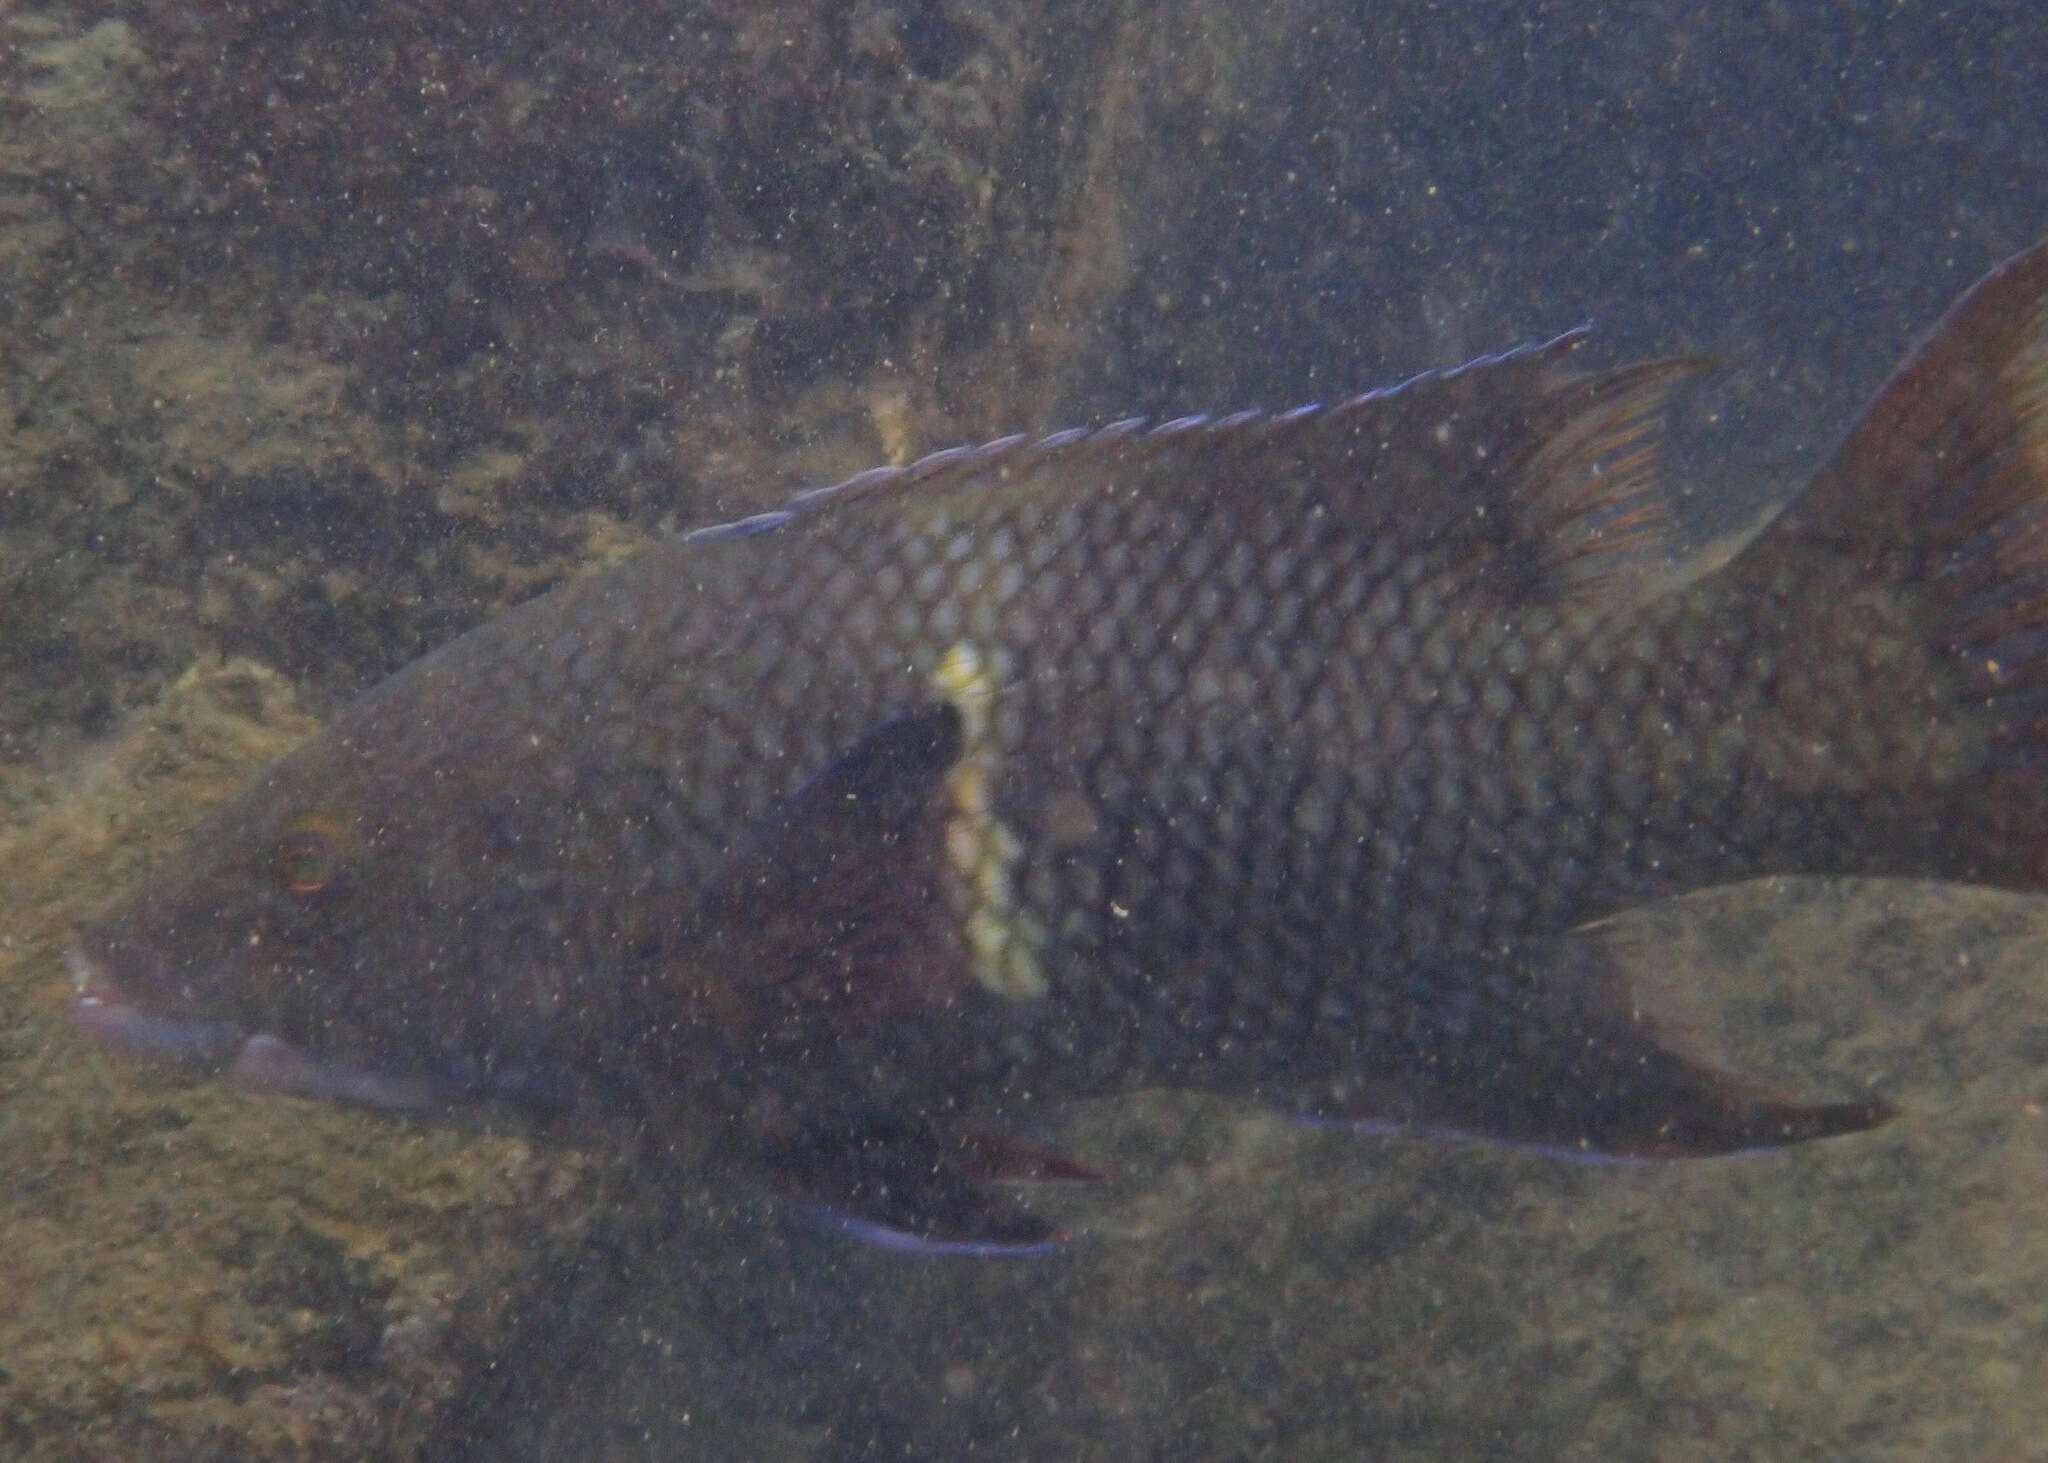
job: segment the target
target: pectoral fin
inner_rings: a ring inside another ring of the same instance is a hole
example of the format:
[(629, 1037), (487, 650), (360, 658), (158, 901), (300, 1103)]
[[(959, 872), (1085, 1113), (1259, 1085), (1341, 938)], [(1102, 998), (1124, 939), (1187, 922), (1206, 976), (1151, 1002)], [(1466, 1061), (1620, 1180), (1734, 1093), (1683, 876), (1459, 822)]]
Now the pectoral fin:
[(881, 1247), (923, 1254), (1026, 1255), (1050, 1252), (1066, 1237), (1049, 1222), (1014, 1203), (992, 1185), (1016, 1182), (1096, 1182), (1102, 1176), (1058, 1151), (1013, 1135), (989, 1131), (950, 1132), (913, 1120), (878, 1118), (868, 1121), (814, 1125), (773, 1150), (769, 1161), (786, 1196), (813, 1207), (839, 1229)]
[(837, 1016), (854, 1030), (884, 1017), (941, 1007), (972, 979), (958, 924), (946, 898), (945, 776), (962, 754), (962, 724), (957, 709), (941, 703), (884, 721), (789, 797), (732, 851), (699, 896), (693, 941), (710, 969), (728, 973), (739, 991), (773, 996), (794, 1013)]

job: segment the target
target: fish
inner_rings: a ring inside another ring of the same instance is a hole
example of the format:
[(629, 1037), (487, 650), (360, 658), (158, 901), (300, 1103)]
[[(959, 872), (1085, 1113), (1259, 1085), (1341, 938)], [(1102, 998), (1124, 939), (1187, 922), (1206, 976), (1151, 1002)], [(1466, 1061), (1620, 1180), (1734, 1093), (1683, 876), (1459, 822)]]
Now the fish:
[(1030, 1136), (1052, 1104), (1161, 1086), (1223, 1094), (1322, 1123), (1460, 1135), (1586, 1158), (1698, 1158), (1863, 1133), (1894, 1114), (1875, 1089), (1809, 1098), (1689, 1053), (1678, 1025), (1640, 1000), (1601, 920), (1643, 902), (1768, 874), (1916, 876), (2035, 891), (2048, 871), (2048, 240), (1976, 283), (1887, 381), (1819, 475), (1719, 568), (1676, 577), (1659, 441), (1667, 401), (1706, 365), (1687, 357), (1583, 369), (1584, 328), (1322, 405), (1000, 437), (800, 492), (776, 510), (684, 534), (490, 619), (373, 687), (221, 809), (68, 951), (77, 1021), (104, 1042), (257, 1089), (435, 1118), (504, 1107), (550, 1129), (595, 1117), (651, 1151), (689, 1151), (879, 1244), (928, 1252), (1036, 1254), (1066, 1237), (1018, 1185), (1101, 1182), (1101, 1171)]

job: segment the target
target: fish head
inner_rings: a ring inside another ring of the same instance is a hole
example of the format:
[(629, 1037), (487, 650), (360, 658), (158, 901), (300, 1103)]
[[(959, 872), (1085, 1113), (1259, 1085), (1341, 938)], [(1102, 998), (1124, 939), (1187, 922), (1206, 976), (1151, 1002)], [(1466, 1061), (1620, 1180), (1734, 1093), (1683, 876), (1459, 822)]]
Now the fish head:
[(188, 836), (125, 903), (81, 933), (67, 957), (81, 1026), (122, 1049), (259, 1087), (383, 1108), (418, 1109), (485, 1095), (492, 1073), (521, 1067), (548, 995), (524, 979), (561, 940), (531, 926), (539, 899), (521, 897), (520, 870), (490, 842), (520, 834), (492, 815), (510, 796), (502, 766), (473, 748), (423, 758), (408, 742), (339, 724), (309, 742)]

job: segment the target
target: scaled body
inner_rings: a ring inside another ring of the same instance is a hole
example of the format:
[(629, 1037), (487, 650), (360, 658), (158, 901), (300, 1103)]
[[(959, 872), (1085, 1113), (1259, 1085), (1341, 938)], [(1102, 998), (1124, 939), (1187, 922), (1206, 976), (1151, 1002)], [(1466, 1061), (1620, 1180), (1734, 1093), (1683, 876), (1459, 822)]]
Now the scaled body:
[(2038, 689), (2035, 505), (2048, 478), (2042, 414), (2048, 249), (2037, 248), (1979, 287), (1881, 397), (1827, 475), (1731, 565), (1679, 591), (1656, 591), (1658, 505), (1647, 441), (1679, 362), (1571, 376), (1572, 336), (1318, 410), (994, 442), (804, 496), (786, 512), (690, 536), (508, 613), (390, 679), (272, 772), (73, 957), (89, 1026), (291, 1090), (408, 1108), (486, 1097), (687, 1124), (871, 1231), (970, 1246), (1033, 1245), (1045, 1230), (986, 1183), (1087, 1173), (1004, 1130), (1035, 1099), (1167, 1083), (1243, 1093), (1331, 1119), (1400, 1122), (1603, 1153), (1711, 1153), (1849, 1131), (1882, 1120), (1881, 1103), (1797, 1104), (1696, 1065), (1663, 1046), (1579, 924), (1638, 900), (1771, 871), (1922, 873), (2036, 887), (2043, 797), (2029, 699)]

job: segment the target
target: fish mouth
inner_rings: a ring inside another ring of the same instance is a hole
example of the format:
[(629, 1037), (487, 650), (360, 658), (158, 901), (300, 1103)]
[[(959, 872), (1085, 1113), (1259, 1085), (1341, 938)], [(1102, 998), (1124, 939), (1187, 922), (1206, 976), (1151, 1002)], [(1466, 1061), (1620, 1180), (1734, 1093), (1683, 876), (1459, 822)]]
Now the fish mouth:
[(244, 1034), (235, 1023), (154, 1015), (140, 1007), (117, 985), (98, 962), (76, 948), (64, 957), (75, 986), (72, 1014), (80, 1026), (96, 1038), (128, 1051), (208, 1073), (220, 1071), (242, 1046)]
[(78, 1025), (99, 1040), (133, 1054), (209, 1075), (220, 1074), (246, 1088), (395, 1111), (415, 1111), (448, 1101), (443, 1085), (430, 1077), (390, 1075), (348, 1063), (322, 1059), (270, 1032), (251, 1033), (235, 1022), (155, 1015), (135, 1003), (96, 959), (75, 948), (64, 957), (75, 987), (72, 1011)]

